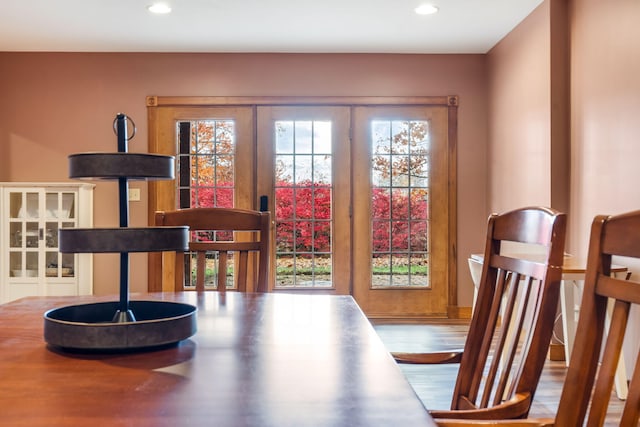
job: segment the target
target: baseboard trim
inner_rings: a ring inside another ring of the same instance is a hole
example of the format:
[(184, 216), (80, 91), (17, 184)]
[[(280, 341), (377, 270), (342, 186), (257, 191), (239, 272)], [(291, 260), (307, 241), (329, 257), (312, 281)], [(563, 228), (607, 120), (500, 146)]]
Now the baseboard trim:
[(448, 317), (452, 319), (463, 319), (467, 320), (471, 319), (472, 313), (472, 308), (468, 307), (450, 306), (448, 309)]
[(398, 324), (427, 324), (432, 323), (436, 324), (449, 323), (467, 323), (471, 319), (472, 307), (463, 307), (451, 306), (447, 308), (447, 313), (442, 315), (434, 315), (428, 316), (416, 315), (394, 316), (390, 316), (373, 313), (367, 314), (367, 316), (372, 323), (377, 324), (395, 323)]
[(550, 345), (549, 350), (549, 360), (554, 361), (565, 361), (565, 355), (564, 346), (565, 345), (561, 344), (554, 343)]

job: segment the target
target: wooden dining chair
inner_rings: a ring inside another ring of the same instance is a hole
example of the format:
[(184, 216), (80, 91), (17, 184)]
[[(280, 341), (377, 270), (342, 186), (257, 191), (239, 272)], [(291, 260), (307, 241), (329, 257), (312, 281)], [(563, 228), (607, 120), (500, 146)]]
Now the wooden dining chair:
[[(548, 426), (569, 427), (587, 426), (592, 427), (603, 426), (612, 392), (615, 372), (620, 359), (624, 337), (628, 327), (637, 328), (637, 322), (629, 323), (630, 308), (640, 306), (640, 281), (633, 281), (633, 276), (617, 278), (611, 275), (612, 257), (625, 257), (626, 262), (640, 263), (640, 210), (615, 216), (597, 216), (592, 224), (584, 287), (574, 347), (555, 418), (550, 420), (532, 419), (509, 423), (489, 424), (479, 421), (442, 420), (439, 425), (449, 427), (498, 425), (516, 427)], [(640, 419), (640, 366), (638, 361), (630, 376), (629, 392), (619, 420), (613, 422), (622, 427), (638, 426)], [(635, 355), (640, 362), (640, 353), (636, 348)], [(612, 315), (607, 316), (608, 309)]]
[[(155, 226), (174, 226), (185, 225), (190, 227), (189, 253), (176, 253), (174, 267), (175, 291), (193, 289), (200, 291), (213, 288), (223, 293), (228, 288), (227, 277), (229, 272), (233, 271), (234, 283), (232, 287), (240, 291), (251, 291), (266, 292), (268, 288), (269, 254), (270, 246), (270, 213), (266, 212), (228, 208), (189, 208), (172, 211), (160, 211), (155, 213)], [(216, 286), (205, 286), (206, 278), (211, 275), (207, 271), (214, 272)], [(196, 272), (194, 287), (191, 272), (194, 259)], [(257, 267), (250, 254), (257, 253)]]
[(391, 353), (399, 363), (460, 363), (450, 410), (431, 410), (431, 414), (437, 418), (511, 419), (527, 417), (550, 345), (559, 297), (566, 228), (566, 215), (551, 209), (540, 207), (528, 207), (501, 214), (493, 214), (489, 217), (482, 269), (475, 306), (463, 350), (426, 353)]

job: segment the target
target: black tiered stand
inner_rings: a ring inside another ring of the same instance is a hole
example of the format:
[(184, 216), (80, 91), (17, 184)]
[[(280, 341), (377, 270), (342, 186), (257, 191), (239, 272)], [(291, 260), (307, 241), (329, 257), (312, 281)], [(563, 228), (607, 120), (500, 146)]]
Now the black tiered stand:
[(152, 348), (176, 343), (193, 335), (196, 331), (196, 307), (186, 304), (164, 301), (129, 301), (129, 253), (184, 250), (188, 249), (188, 227), (151, 227), (137, 228), (129, 227), (128, 179), (158, 180), (174, 178), (174, 158), (170, 156), (147, 154), (128, 153), (128, 117), (118, 113), (114, 122), (118, 143), (118, 153), (88, 153), (69, 155), (69, 174), (71, 178), (82, 179), (93, 178), (117, 180), (119, 187), (119, 207), (120, 223), (118, 228), (64, 228), (59, 230), (59, 250), (64, 253), (120, 253), (120, 284), (119, 301), (74, 305), (50, 310), (44, 314), (44, 338), (49, 345), (69, 350), (89, 350), (126, 351)]

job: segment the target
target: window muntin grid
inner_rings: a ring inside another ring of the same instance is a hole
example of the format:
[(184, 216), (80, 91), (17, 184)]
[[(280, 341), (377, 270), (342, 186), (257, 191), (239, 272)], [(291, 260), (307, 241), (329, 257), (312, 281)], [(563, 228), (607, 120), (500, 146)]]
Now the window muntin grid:
[(234, 207), (236, 135), (235, 121), (227, 119), (206, 119), (178, 123), (179, 147), (178, 161), (176, 163), (178, 181), (178, 198), (180, 207)]
[(429, 287), (429, 242), (428, 238), (429, 224), (429, 121), (388, 120), (371, 120), (371, 143), (372, 161), (371, 165), (372, 199), (371, 205), (372, 219), (372, 288), (401, 287)]
[[(177, 124), (178, 142), (178, 159), (176, 163), (178, 182), (178, 202), (180, 208), (214, 207), (234, 207), (235, 181), (236, 131), (234, 119), (207, 119), (201, 120), (182, 121)], [(205, 287), (215, 289), (217, 281), (219, 259), (217, 253), (209, 253), (206, 260)], [(231, 231), (193, 231), (190, 240), (195, 242), (232, 240), (233, 236)], [(194, 253), (185, 258), (185, 271), (192, 271), (185, 288), (195, 287), (196, 263)], [(234, 273), (234, 257), (229, 257), (227, 264), (227, 288), (231, 289), (235, 286)]]
[(329, 288), (333, 286), (331, 269), (332, 257), (331, 241), (332, 229), (332, 121), (310, 120), (280, 120), (275, 122), (275, 159), (276, 169), (275, 192), (276, 252), (276, 288)]

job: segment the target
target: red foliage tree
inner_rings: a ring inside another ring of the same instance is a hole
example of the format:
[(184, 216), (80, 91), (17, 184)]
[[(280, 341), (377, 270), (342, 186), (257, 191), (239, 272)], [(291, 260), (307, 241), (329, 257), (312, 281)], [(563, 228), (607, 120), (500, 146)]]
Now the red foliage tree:
[[(286, 181), (278, 183), (276, 190), (276, 238), (278, 250), (284, 252), (326, 252), (330, 251), (331, 223), (331, 185), (303, 182), (295, 187)], [(428, 206), (426, 191), (413, 191), (410, 196), (405, 192), (393, 192), (392, 198), (388, 190), (377, 188), (373, 191), (372, 203), (373, 235), (373, 252), (404, 251), (425, 251), (427, 243), (427, 226)]]
[(292, 252), (294, 248), (298, 252), (330, 252), (331, 232), (331, 187), (327, 184), (320, 184), (309, 181), (303, 181), (294, 186), (290, 182), (282, 181), (277, 183), (276, 190), (276, 240), (279, 251)]
[(212, 182), (205, 182), (201, 186), (191, 189), (191, 194), (192, 206), (197, 207), (217, 207), (232, 208), (234, 204), (234, 192), (233, 183), (219, 182), (216, 187)]
[(374, 253), (394, 251), (427, 251), (427, 234), (428, 204), (426, 191), (413, 191), (409, 194), (405, 191), (399, 191), (391, 192), (387, 189), (381, 188), (374, 188), (372, 196), (372, 240)]
[[(318, 184), (310, 182), (300, 182), (295, 186), (287, 182), (279, 182), (276, 189), (275, 209), (277, 250), (283, 252), (327, 252), (331, 251), (331, 186), (327, 184)], [(428, 204), (426, 191), (398, 191), (391, 192), (383, 188), (374, 188), (372, 196), (372, 236), (374, 253), (417, 251), (427, 251), (427, 235)], [(219, 187), (205, 185), (192, 190), (192, 200), (197, 200), (198, 207), (233, 207), (233, 187), (228, 183), (218, 183)]]

